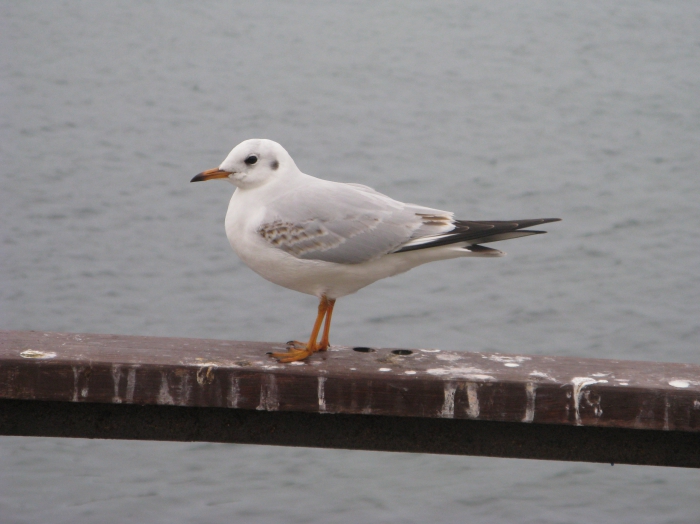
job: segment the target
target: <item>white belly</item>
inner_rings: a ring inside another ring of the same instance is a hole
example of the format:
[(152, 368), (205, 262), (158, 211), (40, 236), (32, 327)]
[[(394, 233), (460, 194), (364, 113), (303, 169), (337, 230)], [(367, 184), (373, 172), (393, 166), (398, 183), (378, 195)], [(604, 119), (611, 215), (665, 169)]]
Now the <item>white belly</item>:
[(437, 260), (466, 256), (471, 254), (455, 245), (388, 255), (374, 260), (357, 264), (342, 264), (317, 260), (300, 259), (268, 243), (256, 230), (266, 210), (261, 202), (251, 202), (251, 194), (242, 195), (239, 188), (234, 194), (231, 200), (226, 217), (225, 226), (227, 237), (233, 249), (247, 266), (266, 279), (278, 285), (304, 293), (320, 297), (324, 295), (332, 299), (351, 294), (380, 279), (399, 274), (424, 263)]

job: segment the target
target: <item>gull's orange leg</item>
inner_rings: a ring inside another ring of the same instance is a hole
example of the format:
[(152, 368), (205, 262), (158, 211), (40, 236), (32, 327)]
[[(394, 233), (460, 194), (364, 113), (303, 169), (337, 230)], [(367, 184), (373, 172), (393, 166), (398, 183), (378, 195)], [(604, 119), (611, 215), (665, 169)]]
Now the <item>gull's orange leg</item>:
[(318, 350), (317, 339), (320, 329), (329, 306), (329, 302), (324, 294), (319, 302), (317, 318), (314, 325), (309, 341), (304, 349), (294, 349), (295, 344), (291, 347), (287, 353), (272, 353), (271, 356), (278, 359), (278, 362), (285, 363), (302, 360), (306, 358), (316, 351)]
[(331, 320), (334, 306), (336, 299), (328, 299), (328, 305), (322, 337), (318, 347), (318, 351), (324, 351), (328, 349), (330, 345), (329, 340), (329, 335)]

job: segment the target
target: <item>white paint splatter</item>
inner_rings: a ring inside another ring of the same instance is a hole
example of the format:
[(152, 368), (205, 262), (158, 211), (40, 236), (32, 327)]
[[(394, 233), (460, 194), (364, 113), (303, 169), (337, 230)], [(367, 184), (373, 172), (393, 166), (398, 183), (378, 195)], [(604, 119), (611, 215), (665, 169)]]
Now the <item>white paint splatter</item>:
[(317, 395), (318, 397), (319, 412), (324, 413), (326, 412), (325, 387), (326, 377), (318, 377)]
[(695, 409), (700, 409), (700, 401), (696, 400), (694, 400), (693, 407)]
[(510, 362), (504, 363), (504, 366), (512, 368), (518, 367), (521, 365), (516, 363)]
[(158, 404), (174, 405), (174, 400), (170, 393), (168, 381), (166, 372), (161, 372), (161, 383), (158, 398)]
[(496, 362), (507, 363), (505, 362), (512, 363), (520, 363), (526, 361), (531, 360), (531, 357), (517, 356), (494, 355), (490, 355), (487, 357), (483, 357)]
[(421, 352), (430, 353), (436, 353), (442, 351), (439, 349), (420, 349)]
[(379, 368), (379, 370), (377, 371), (383, 372), (387, 372), (391, 371), (391, 368)]
[(471, 367), (452, 367), (450, 368), (433, 368), (426, 371), (428, 374), (436, 376), (446, 376), (458, 378), (464, 378), (472, 380), (479, 380), (484, 381), (495, 380), (494, 376), (488, 375), (483, 373), (483, 370)]
[(594, 373), (590, 375), (593, 377), (601, 377), (610, 375), (610, 373)]
[(408, 370), (403, 372), (407, 375), (414, 375), (418, 372), (412, 370)]
[(444, 400), (442, 409), (441, 413), (441, 417), (446, 418), (454, 418), (454, 405), (455, 399), (456, 385), (451, 382), (447, 382), (444, 386)]
[(83, 369), (75, 366), (72, 366), (72, 369), (74, 377), (74, 390), (72, 400), (73, 402), (77, 402), (79, 401), (79, 397), (78, 386), (79, 376), (82, 370)]
[(55, 352), (46, 352), (29, 349), (20, 353), (20, 356), (24, 358), (37, 359), (51, 359), (57, 356)]
[(435, 357), (439, 360), (446, 361), (456, 361), (465, 358), (461, 355), (453, 353), (443, 353)]
[[(179, 391), (179, 400), (176, 405), (188, 405), (192, 387), (189, 374), (182, 375)], [(221, 396), (221, 389), (217, 387), (216, 392), (216, 397), (217, 401), (216, 405), (222, 405)]]
[(238, 377), (231, 375), (230, 378), (230, 384), (228, 400), (228, 406), (232, 408), (237, 408), (239, 400), (240, 392), (240, 388), (239, 381)]
[(196, 378), (199, 385), (202, 386), (210, 384), (215, 380), (214, 370), (219, 366), (215, 363), (211, 362), (202, 363), (196, 374)]
[(526, 408), (524, 418), (523, 416), (522, 422), (530, 423), (534, 421), (535, 409), (536, 393), (537, 385), (532, 382), (528, 382), (525, 389), (527, 400)]
[(296, 366), (300, 366), (305, 365), (305, 363), (301, 361), (294, 361), (287, 364), (289, 365)]
[(113, 380), (114, 394), (112, 399), (113, 403), (122, 403), (122, 399), (119, 395), (119, 388), (121, 380), (122, 375), (122, 371), (120, 365), (113, 364), (111, 372)]
[(127, 403), (133, 403), (134, 399), (134, 395), (136, 383), (136, 367), (132, 367), (129, 371), (127, 377), (126, 400)]
[(467, 409), (467, 416), (472, 419), (475, 419), (479, 417), (480, 409), (478, 397), (478, 385), (470, 382), (471, 383), (467, 383), (467, 393), (468, 401), (469, 405)]
[(276, 411), (279, 407), (278, 392), (275, 376), (273, 375), (267, 375), (264, 381), (261, 385), (260, 392), (260, 402), (256, 410)]
[(578, 426), (582, 425), (580, 414), (580, 403), (582, 394), (582, 390), (588, 385), (596, 384), (598, 381), (589, 377), (576, 377), (571, 380), (574, 387), (573, 391), (574, 409), (575, 409), (576, 425)]
[[(583, 394), (583, 396), (588, 404), (588, 405), (593, 407), (594, 411), (594, 416), (598, 417), (602, 417), (603, 411), (600, 405), (600, 397), (595, 398), (591, 399), (591, 391), (586, 390)], [(597, 381), (600, 382), (602, 381)]]
[(677, 388), (686, 388), (690, 386), (690, 381), (684, 380), (674, 380), (667, 383), (670, 385)]
[(529, 376), (537, 377), (540, 378), (544, 378), (554, 382), (556, 382), (556, 380), (548, 374), (546, 373), (537, 371), (529, 372)]

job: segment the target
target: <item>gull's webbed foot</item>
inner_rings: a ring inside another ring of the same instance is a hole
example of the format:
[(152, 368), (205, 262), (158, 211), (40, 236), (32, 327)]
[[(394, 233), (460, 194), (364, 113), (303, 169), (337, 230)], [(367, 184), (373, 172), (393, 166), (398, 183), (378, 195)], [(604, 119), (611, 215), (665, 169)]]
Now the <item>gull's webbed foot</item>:
[(306, 344), (296, 341), (291, 341), (287, 343), (287, 353), (271, 353), (270, 355), (281, 363), (286, 363), (303, 360), (309, 357), (315, 351), (312, 349), (308, 349)]

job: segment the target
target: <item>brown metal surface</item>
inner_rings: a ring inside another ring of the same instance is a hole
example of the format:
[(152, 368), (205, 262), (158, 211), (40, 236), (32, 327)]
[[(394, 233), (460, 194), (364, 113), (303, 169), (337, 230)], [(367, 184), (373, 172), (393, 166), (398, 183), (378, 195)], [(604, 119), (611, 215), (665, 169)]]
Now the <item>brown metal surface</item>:
[(5, 435), (175, 441), (198, 441), (384, 451), (446, 454), (685, 467), (700, 468), (700, 432), (689, 432), (627, 429), (455, 419), (309, 413), (218, 408), (198, 408), (173, 406), (13, 400), (0, 400), (0, 433)]
[(31, 332), (0, 331), (0, 398), (8, 399), (202, 407), (222, 407), (271, 411), (356, 414), (459, 419), (694, 432), (700, 431), (700, 365), (440, 351), (433, 349), (401, 349), (332, 347), (329, 352), (317, 353), (305, 362), (279, 364), (265, 353), (284, 349), (284, 345), (216, 340)]

